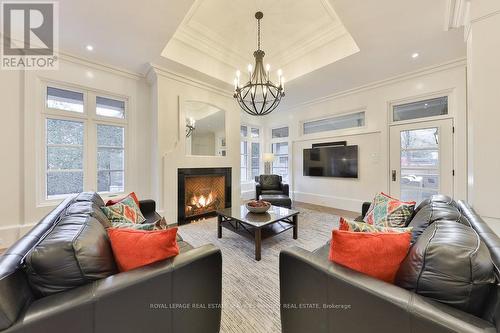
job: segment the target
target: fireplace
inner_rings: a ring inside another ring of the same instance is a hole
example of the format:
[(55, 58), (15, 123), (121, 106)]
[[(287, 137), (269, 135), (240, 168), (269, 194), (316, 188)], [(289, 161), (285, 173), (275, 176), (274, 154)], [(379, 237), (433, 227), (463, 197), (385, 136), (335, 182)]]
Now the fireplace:
[(184, 224), (201, 218), (215, 215), (215, 211), (231, 207), (231, 168), (182, 168), (178, 170), (178, 224)]

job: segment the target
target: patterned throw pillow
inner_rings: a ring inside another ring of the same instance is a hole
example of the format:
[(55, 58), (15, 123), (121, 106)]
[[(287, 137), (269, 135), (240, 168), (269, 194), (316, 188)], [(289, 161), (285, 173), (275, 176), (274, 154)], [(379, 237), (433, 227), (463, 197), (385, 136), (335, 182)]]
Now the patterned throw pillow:
[(133, 197), (129, 195), (129, 196), (114, 204), (110, 206), (104, 206), (100, 208), (112, 223), (141, 223), (146, 220), (142, 214), (140, 210)]
[(416, 202), (404, 202), (390, 196), (382, 192), (376, 195), (363, 221), (371, 225), (389, 227), (405, 227), (408, 220), (412, 216)]
[(352, 221), (345, 219), (341, 216), (340, 221), (339, 230), (355, 232), (394, 232), (401, 233), (406, 232), (410, 233), (413, 229), (412, 227), (398, 228), (379, 226), (371, 225), (367, 223), (361, 222)]

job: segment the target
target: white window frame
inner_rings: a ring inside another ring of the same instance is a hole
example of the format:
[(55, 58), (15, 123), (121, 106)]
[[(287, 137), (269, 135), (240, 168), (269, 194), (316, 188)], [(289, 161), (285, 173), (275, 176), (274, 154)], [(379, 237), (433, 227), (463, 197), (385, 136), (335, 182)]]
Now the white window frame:
[[(288, 180), (286, 180), (290, 185), (291, 181), (291, 153), (290, 132), (290, 126), (288, 125), (283, 125), (281, 126), (275, 126), (271, 128), (269, 133), (270, 141), (270, 148), (269, 146), (270, 151), (274, 153), (273, 148), (273, 144), (278, 143), (287, 143), (288, 145), (288, 155), (287, 153), (288, 161), (287, 165), (288, 175)], [(288, 137), (273, 138), (272, 135), (272, 131), (276, 129), (284, 128), (285, 127), (289, 128), (288, 129)], [(274, 173), (274, 161), (271, 166), (271, 172)], [(276, 154), (275, 157), (276, 159)]]
[[(39, 169), (39, 202), (43, 205), (52, 205), (73, 194), (64, 194), (47, 198), (47, 144), (46, 127), (47, 119), (65, 120), (82, 122), (84, 126), (83, 165), (83, 191), (97, 191), (97, 125), (104, 125), (119, 126), (124, 128), (124, 191), (120, 192), (99, 192), (101, 196), (105, 197), (122, 195), (127, 192), (130, 176), (129, 167), (129, 142), (128, 138), (129, 132), (129, 97), (78, 86), (50, 81), (41, 81), (42, 97), (42, 110), (40, 114), (41, 152)], [(47, 87), (52, 87), (76, 92), (83, 93), (84, 112), (82, 113), (51, 108), (47, 106)], [(120, 100), (125, 102), (125, 109), (124, 118), (116, 118), (97, 115), (96, 110), (96, 96)]]
[[(362, 108), (358, 109), (352, 110), (351, 111), (334, 114), (325, 115), (321, 117), (308, 119), (299, 122), (299, 132), (301, 136), (311, 137), (318, 136), (325, 136), (325, 134), (338, 133), (348, 133), (354, 131), (366, 130), (368, 121), (367, 120), (367, 115), (366, 108)], [(304, 124), (311, 122), (324, 120), (351, 115), (359, 113), (364, 113), (364, 126), (358, 126), (346, 128), (338, 129), (323, 131), (312, 133), (307, 133), (309, 134), (304, 133)]]
[[(243, 180), (240, 174), (240, 183), (253, 183), (255, 179), (252, 179), (252, 143), (259, 143), (259, 173), (263, 172), (262, 171), (262, 160), (263, 136), (262, 127), (243, 123), (239, 126), (247, 126), (247, 137), (241, 135), (241, 128), (240, 131), (240, 146), (242, 141), (246, 141), (247, 153), (247, 159), (246, 172), (247, 170), (246, 180)], [(251, 134), (252, 129), (259, 129), (259, 134), (258, 138), (253, 138)], [(241, 171), (241, 164), (240, 169)]]

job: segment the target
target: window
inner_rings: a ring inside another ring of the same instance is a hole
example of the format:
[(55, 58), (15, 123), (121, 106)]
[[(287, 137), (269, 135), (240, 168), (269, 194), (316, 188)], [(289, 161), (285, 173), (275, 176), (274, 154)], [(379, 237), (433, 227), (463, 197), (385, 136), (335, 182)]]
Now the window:
[(241, 173), (241, 182), (244, 182), (248, 180), (248, 148), (247, 141), (243, 140), (242, 139), (240, 146), (240, 151), (241, 157), (240, 155)]
[(352, 128), (361, 127), (365, 126), (365, 111), (350, 114), (332, 117), (319, 120), (309, 121), (303, 123), (303, 134), (309, 134), (321, 132)]
[[(127, 125), (126, 116), (126, 99), (113, 99), (89, 90), (73, 90), (69, 88), (54, 87), (49, 85), (46, 89), (45, 107), (42, 114), (44, 121), (45, 150), (44, 175), (44, 198), (49, 200), (62, 198), (69, 194), (73, 194), (87, 190), (110, 193), (125, 192), (125, 137)], [(85, 103), (92, 99), (96, 103)]]
[(289, 145), (288, 141), (289, 131), (288, 127), (282, 127), (280, 128), (272, 129), (272, 137), (271, 150), (275, 157), (274, 161), (272, 165), (272, 173), (282, 176), (284, 182), (287, 183), (289, 182)]
[(400, 121), (409, 120), (427, 117), (439, 116), (448, 114), (448, 96), (436, 98), (421, 101), (397, 105), (393, 107), (393, 121)]
[(80, 92), (71, 91), (52, 87), (47, 87), (47, 107), (49, 108), (62, 110), (74, 112), (83, 113), (84, 111), (84, 94)]
[(258, 142), (252, 142), (251, 145), (251, 179), (255, 179), (255, 177), (260, 175), (260, 143)]
[(84, 144), (84, 124), (80, 121), (75, 121), (61, 120), (48, 118), (46, 121), (46, 152), (47, 156), (46, 175), (46, 194), (47, 198), (52, 199), (57, 198), (62, 195), (81, 192), (83, 191), (83, 162), (84, 156), (83, 152)]
[(260, 133), (260, 129), (256, 127), (250, 127), (246, 125), (241, 125), (240, 129), (241, 139), (240, 151), (241, 157), (240, 156), (241, 168), (241, 182), (245, 182), (252, 181), (255, 177), (260, 175), (260, 159), (261, 152)]
[(97, 166), (98, 178), (97, 187), (99, 192), (124, 192), (124, 127), (98, 124), (97, 127)]
[(272, 139), (281, 138), (287, 138), (289, 135), (289, 131), (288, 127), (280, 127), (282, 128), (278, 128), (272, 129)]

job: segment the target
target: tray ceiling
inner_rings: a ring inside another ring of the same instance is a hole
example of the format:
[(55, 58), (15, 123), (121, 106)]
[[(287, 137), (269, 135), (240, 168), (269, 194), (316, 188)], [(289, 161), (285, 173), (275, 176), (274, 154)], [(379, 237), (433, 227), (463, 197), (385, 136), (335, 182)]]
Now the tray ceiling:
[(285, 79), (289, 81), (358, 52), (359, 48), (327, 0), (277, 0), (270, 2), (259, 2), (239, 0), (196, 0), (173, 36), (162, 51), (162, 56), (225, 82), (232, 82), (236, 69), (240, 69), (244, 74), (247, 64), (254, 64), (253, 53), (257, 48), (255, 11), (262, 10), (265, 16), (261, 22), (262, 48), (266, 53), (263, 63), (270, 63), (272, 73), (281, 68), (284, 72)]

